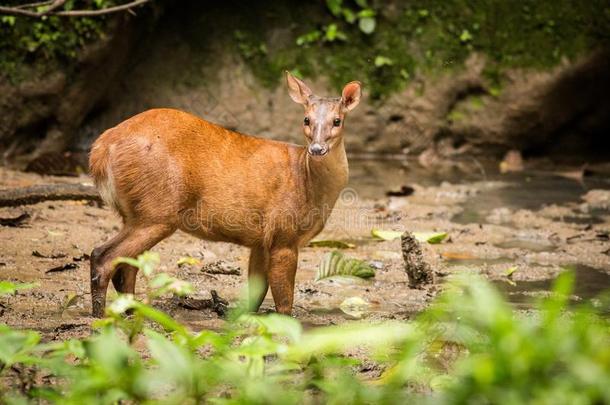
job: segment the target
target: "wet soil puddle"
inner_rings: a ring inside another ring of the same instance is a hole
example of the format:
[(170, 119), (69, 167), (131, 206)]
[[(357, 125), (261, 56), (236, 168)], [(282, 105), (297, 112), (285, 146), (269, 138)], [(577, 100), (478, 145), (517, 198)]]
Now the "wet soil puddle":
[[(522, 209), (537, 210), (547, 205), (555, 204), (559, 205), (564, 204), (581, 202), (580, 197), (585, 194), (588, 190), (597, 188), (604, 189), (610, 188), (610, 184), (607, 179), (599, 177), (588, 178), (583, 182), (550, 174), (530, 174), (507, 175), (497, 178), (510, 183), (508, 187), (490, 189), (482, 191), (464, 204), (464, 211), (454, 216), (451, 221), (459, 224), (480, 223), (487, 223), (487, 217), (494, 208), (507, 208), (512, 211)], [(564, 219), (565, 223), (573, 220), (585, 224), (598, 223), (599, 219), (594, 216), (583, 216), (583, 217)]]
[(512, 258), (505, 257), (493, 258), (483, 258), (469, 257), (459, 258), (451, 258), (445, 259), (446, 263), (450, 266), (457, 266), (480, 267), (485, 267), (497, 264), (511, 264), (516, 261)]
[[(517, 281), (514, 286), (503, 280), (493, 281), (496, 286), (507, 298), (510, 303), (514, 304), (517, 308), (526, 309), (531, 308), (537, 298), (547, 296), (552, 289), (555, 279), (544, 279), (546, 280), (526, 281)], [(610, 284), (610, 275), (603, 271), (583, 265), (576, 265), (572, 267), (575, 273), (575, 284), (572, 294), (574, 303), (585, 301), (589, 301), (597, 297), (605, 291)], [(610, 315), (610, 308), (602, 308), (603, 313)]]
[(541, 242), (522, 239), (513, 239), (493, 245), (502, 249), (523, 249), (534, 252), (550, 252), (556, 250), (557, 247), (553, 245)]

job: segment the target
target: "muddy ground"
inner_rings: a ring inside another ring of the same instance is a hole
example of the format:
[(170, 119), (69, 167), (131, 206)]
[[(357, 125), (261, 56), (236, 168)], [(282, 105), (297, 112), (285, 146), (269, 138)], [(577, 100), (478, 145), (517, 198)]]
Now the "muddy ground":
[[(578, 279), (573, 301), (592, 300), (594, 305), (604, 305), (594, 297), (601, 291), (610, 288), (610, 185), (610, 165), (590, 168), (592, 175), (578, 179), (572, 168), (553, 168), (548, 165), (536, 165), (524, 172), (506, 175), (497, 174), (497, 163), (468, 162), (462, 165), (450, 165), (438, 170), (422, 169), (416, 164), (351, 160), (350, 186), (343, 194), (326, 228), (318, 238), (348, 241), (356, 245), (343, 253), (371, 262), (378, 270), (372, 280), (332, 279), (314, 282), (320, 260), (331, 248), (305, 248), (300, 252), (294, 315), (307, 326), (347, 322), (354, 318), (338, 308), (347, 297), (360, 297), (372, 304), (363, 317), (367, 319), (406, 319), (421, 311), (442, 287), (443, 280), (452, 273), (471, 272), (481, 273), (496, 283), (518, 308), (527, 308), (533, 297), (545, 294), (554, 278), (564, 266), (574, 266)], [(26, 212), (32, 217), (19, 227), (0, 227), (0, 280), (40, 283), (37, 288), (0, 300), (0, 321), (11, 326), (40, 330), (46, 339), (63, 339), (90, 334), (89, 264), (82, 256), (115, 234), (120, 226), (120, 219), (108, 209), (86, 201), (48, 202), (16, 208), (0, 208), (0, 218), (13, 217)], [(212, 289), (233, 304), (237, 301), (245, 286), (248, 251), (240, 246), (202, 241), (182, 233), (177, 233), (154, 248), (162, 256), (160, 269), (194, 283), (199, 298), (209, 298)], [(435, 268), (439, 285), (418, 289), (409, 289), (398, 240), (378, 241), (370, 237), (372, 229), (449, 232), (449, 237), (441, 244), (424, 246), (425, 259)], [(224, 321), (212, 310), (191, 310), (183, 308), (169, 297), (154, 303), (197, 330), (205, 328), (218, 329)], [(0, 188), (67, 182), (90, 183), (89, 177), (51, 177), (0, 168)], [(239, 275), (210, 274), (201, 272), (201, 265), (178, 267), (177, 260), (186, 256), (199, 258), (205, 267), (221, 260), (220, 267), (242, 269)], [(386, 191), (404, 186), (412, 187), (413, 193), (407, 196), (386, 197)], [(262, 310), (272, 311), (273, 303), (269, 293)], [(66, 264), (73, 268), (61, 271), (47, 271)], [(505, 274), (510, 267), (517, 267), (509, 281)], [(141, 295), (143, 285), (140, 279), (136, 291)], [(77, 298), (66, 305), (75, 293)]]

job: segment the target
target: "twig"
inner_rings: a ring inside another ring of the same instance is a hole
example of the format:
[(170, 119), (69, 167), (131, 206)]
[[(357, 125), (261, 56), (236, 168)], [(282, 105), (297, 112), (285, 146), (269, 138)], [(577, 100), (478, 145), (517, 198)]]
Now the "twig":
[[(16, 7), (12, 7), (0, 6), (0, 14), (15, 15), (36, 18), (40, 18), (48, 16), (75, 17), (93, 17), (124, 11), (129, 11), (134, 8), (149, 2), (153, 0), (135, 0), (129, 3), (97, 10), (70, 10), (54, 11), (63, 5), (66, 0), (56, 0), (52, 2), (48, 2), (32, 3)], [(27, 8), (47, 5), (50, 4), (49, 8), (40, 12), (28, 10)]]

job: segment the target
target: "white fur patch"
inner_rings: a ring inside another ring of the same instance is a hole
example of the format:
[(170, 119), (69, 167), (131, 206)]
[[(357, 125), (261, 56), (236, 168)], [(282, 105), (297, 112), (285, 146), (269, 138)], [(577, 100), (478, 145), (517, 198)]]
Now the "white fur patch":
[(119, 207), (114, 180), (110, 165), (109, 163), (105, 170), (106, 174), (105, 178), (98, 181), (96, 185), (98, 189), (100, 195), (102, 199), (106, 204), (117, 212), (119, 212)]

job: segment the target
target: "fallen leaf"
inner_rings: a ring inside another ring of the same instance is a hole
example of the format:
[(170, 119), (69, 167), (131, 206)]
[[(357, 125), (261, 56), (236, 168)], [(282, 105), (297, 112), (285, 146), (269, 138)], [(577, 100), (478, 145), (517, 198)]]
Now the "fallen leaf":
[(467, 260), (476, 259), (477, 257), (472, 255), (472, 254), (460, 252), (442, 252), (441, 255), (444, 258), (450, 260)]
[(75, 263), (68, 263), (63, 265), (55, 267), (54, 267), (44, 272), (47, 273), (45, 274), (56, 272), (60, 272), (68, 270), (76, 269), (79, 266)]
[(35, 250), (33, 251), (32, 252), (32, 256), (40, 258), (55, 259), (62, 258), (66, 257), (66, 254), (62, 253), (60, 253), (48, 255), (43, 254), (36, 250)]
[(180, 267), (187, 265), (192, 266), (199, 265), (202, 263), (199, 259), (188, 256), (184, 257), (178, 258), (177, 265)]
[(339, 249), (343, 249), (354, 248), (356, 245), (347, 242), (336, 240), (311, 240), (308, 245), (310, 247), (325, 247)]
[(518, 267), (514, 266), (509, 268), (505, 271), (505, 276), (509, 278), (511, 278), (514, 272), (515, 273), (518, 269)]
[(339, 307), (341, 311), (355, 318), (361, 318), (362, 316), (370, 306), (368, 302), (363, 299), (359, 297), (349, 297), (342, 302)]
[(426, 242), (430, 244), (438, 244), (442, 242), (449, 234), (445, 232), (412, 232), (413, 236), (420, 242)]
[(399, 231), (383, 230), (379, 229), (372, 229), (371, 231), (371, 235), (375, 238), (383, 240), (388, 241), (394, 240), (399, 238), (402, 236), (403, 232)]
[[(442, 242), (449, 234), (445, 232), (412, 232), (413, 236), (420, 242), (426, 242), (430, 244), (437, 244)], [(391, 241), (400, 238), (404, 232), (398, 231), (385, 230), (377, 229), (373, 229), (371, 232), (372, 236), (378, 239), (387, 241)]]
[(375, 271), (369, 264), (362, 260), (346, 257), (341, 253), (337, 251), (333, 251), (326, 254), (320, 264), (315, 281), (334, 276), (353, 276), (361, 278), (369, 278), (375, 276)]

